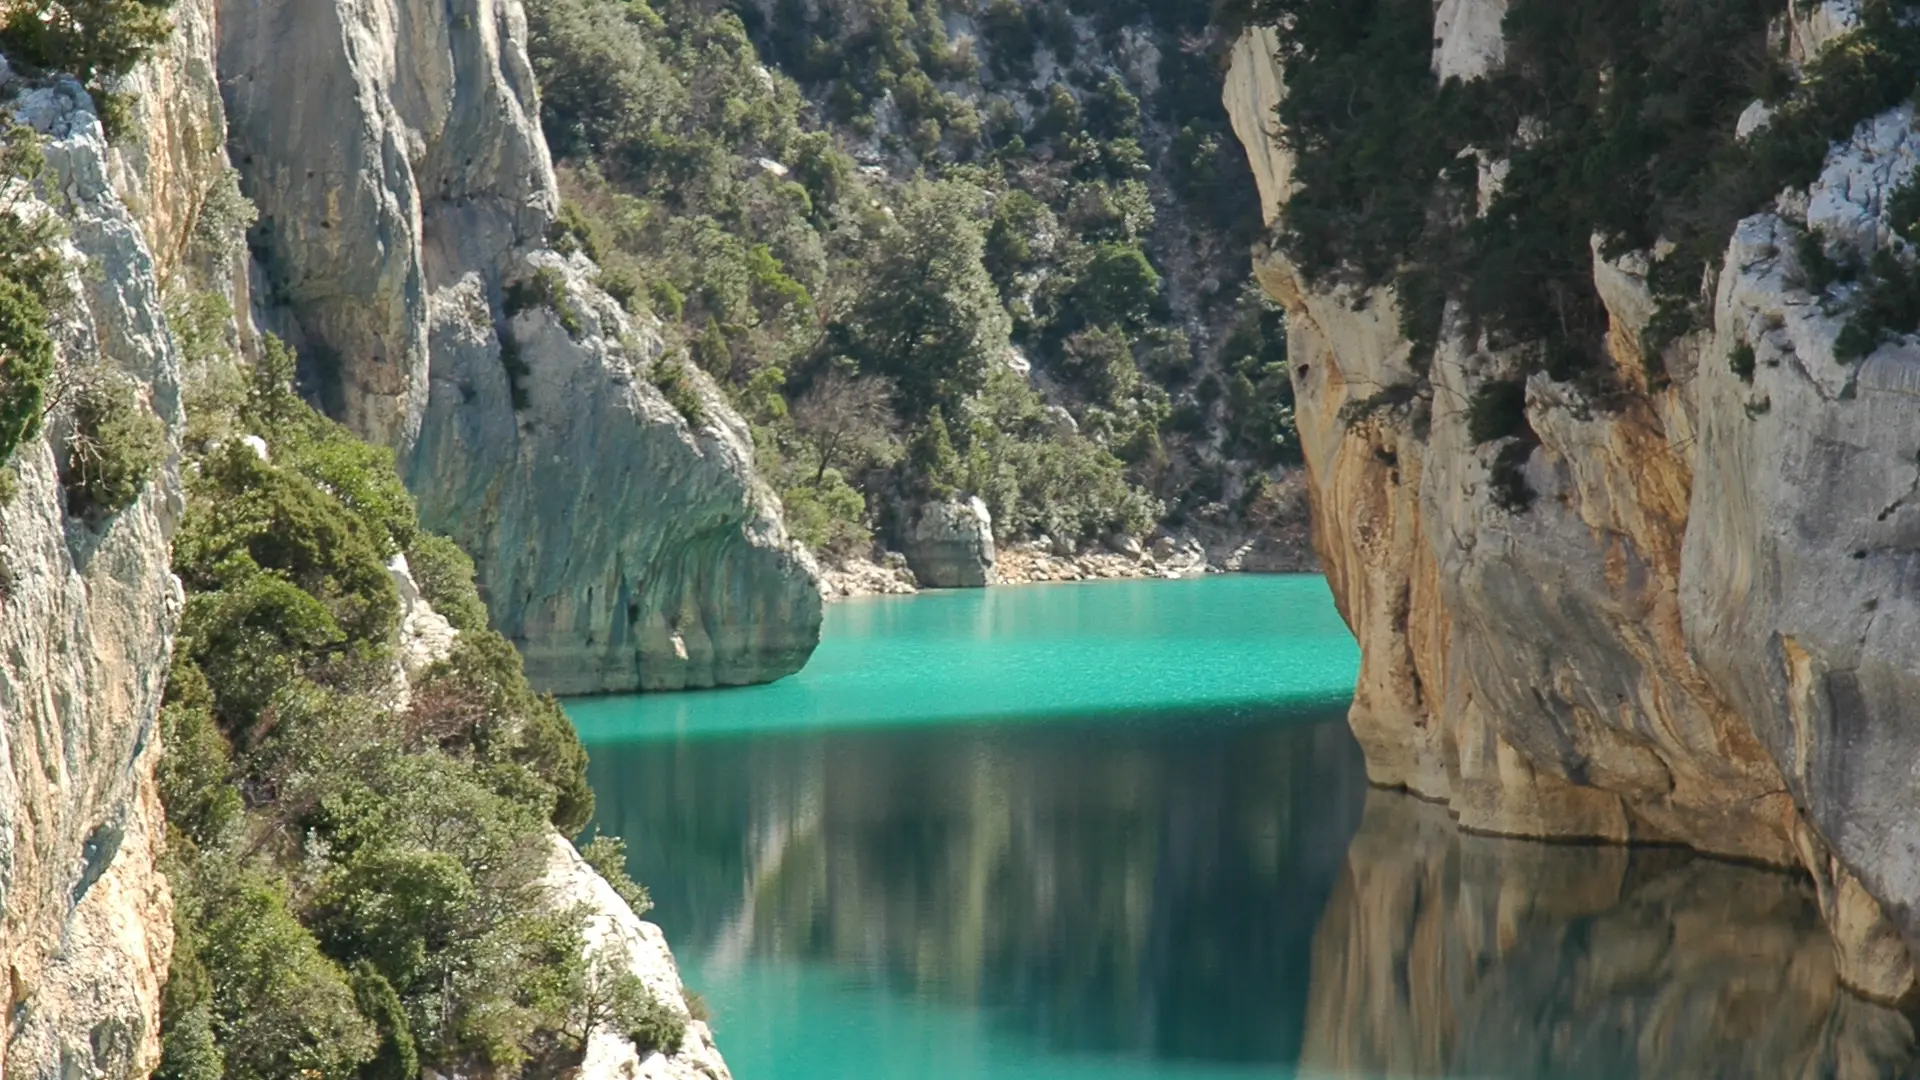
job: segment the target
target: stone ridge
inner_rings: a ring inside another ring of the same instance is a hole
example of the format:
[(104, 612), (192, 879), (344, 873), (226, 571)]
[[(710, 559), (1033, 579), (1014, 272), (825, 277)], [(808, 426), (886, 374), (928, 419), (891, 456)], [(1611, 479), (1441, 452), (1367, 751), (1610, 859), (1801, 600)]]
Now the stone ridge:
[(777, 500), (756, 477), (747, 431), (712, 385), (693, 378), (703, 422), (689, 423), (652, 383), (664, 347), (654, 326), (635, 322), (596, 286), (591, 263), (551, 251), (546, 241), (559, 201), (525, 49), (526, 19), (517, 0), (479, 0), (458, 12), (426, 0), (315, 3), (295, 0), (218, 0), (218, 65), (233, 158), (261, 218), (253, 233), (260, 320), (299, 348), (324, 404), (363, 437), (394, 447), (426, 527), (452, 535), (474, 558), (494, 622), (522, 651), (536, 687), (563, 694), (769, 682), (799, 669), (817, 642), (821, 607), (812, 559), (786, 535)]
[[(1443, 337), (1431, 366), (1431, 394), (1381, 393), (1417, 383), (1389, 289), (1366, 297), (1314, 289), (1279, 255), (1258, 255), (1262, 285), (1288, 308), (1298, 421), (1311, 483), (1315, 541), (1338, 603), (1364, 650), (1351, 721), (1374, 781), (1444, 802), (1468, 829), (1509, 835), (1681, 843), (1708, 852), (1810, 871), (1818, 887), (1841, 979), (1871, 998), (1894, 1001), (1914, 992), (1911, 950), (1920, 940), (1920, 859), (1906, 838), (1916, 805), (1911, 763), (1920, 753), (1910, 721), (1920, 690), (1911, 660), (1920, 635), (1920, 603), (1903, 584), (1916, 546), (1914, 431), (1920, 429), (1920, 355), (1909, 342), (1888, 345), (1855, 367), (1833, 358), (1845, 314), (1830, 315), (1802, 285), (1786, 215), (1801, 216), (1864, 253), (1892, 242), (1884, 204), (1920, 161), (1913, 114), (1904, 108), (1863, 125), (1850, 142), (1837, 144), (1813, 189), (1741, 224), (1722, 267), (1713, 330), (1691, 339), (1666, 388), (1648, 387), (1638, 343), (1654, 308), (1642, 258), (1594, 259), (1593, 277), (1612, 319), (1608, 350), (1629, 393), (1620, 409), (1593, 409), (1568, 387), (1536, 374), (1527, 383), (1527, 417), (1541, 444), (1522, 466), (1535, 502), (1518, 516), (1496, 508), (1488, 492), (1497, 446), (1475, 446), (1464, 407), (1481, 384), (1505, 373), (1502, 358), (1453, 333)], [(1266, 122), (1285, 90), (1269, 31), (1253, 30), (1236, 48), (1225, 97), (1274, 215), (1289, 192), (1293, 164)], [(1498, 54), (1484, 43), (1448, 40), (1485, 26), (1502, 0), (1448, 1), (1436, 33), (1436, 64), (1463, 77)], [(1824, 4), (1790, 30), (1803, 57), (1846, 27), (1844, 5)], [(1743, 344), (1758, 356), (1750, 386), (1728, 361)]]

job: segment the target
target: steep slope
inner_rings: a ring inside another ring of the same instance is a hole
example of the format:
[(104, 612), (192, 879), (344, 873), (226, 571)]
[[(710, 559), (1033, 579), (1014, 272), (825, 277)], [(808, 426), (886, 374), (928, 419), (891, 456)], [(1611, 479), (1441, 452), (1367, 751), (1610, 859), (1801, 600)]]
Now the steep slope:
[[(533, 700), (504, 645), (490, 654), (511, 704), (449, 696), (443, 662), (462, 633), (485, 637), (485, 611), (467, 584), (457, 629), (422, 601), (402, 562), (355, 581), (400, 604), (390, 629), (311, 656), (306, 699), (274, 699), (268, 724), (245, 734), (190, 724), (182, 741), (171, 735), (199, 706), (194, 666), (265, 685), (295, 669), (259, 646), (312, 633), (311, 611), (278, 609), (257, 634), (210, 645), (204, 631), (245, 608), (213, 605), (207, 579), (185, 589), (169, 565), (208, 569), (171, 550), (184, 523), (206, 555), (209, 474), (258, 453), (263, 477), (270, 446), (221, 417), (249, 392), (236, 385), (238, 356), (281, 356), (253, 331), (243, 231), (253, 216), (222, 151), (227, 125), (216, 69), (216, 0), (182, 0), (168, 8), (114, 8), (112, 18), (156, 16), (142, 46), (108, 63), (86, 53), (113, 33), (60, 37), (67, 13), (15, 8), (4, 34), (12, 64), (0, 65), (0, 97), (9, 116), (0, 167), (0, 685), (0, 958), (8, 966), (7, 1016), (0, 1075), (217, 1077), (223, 1050), (286, 1067), (293, 1054), (353, 1070), (367, 1047), (365, 1009), (390, 1031), (389, 1005), (347, 998), (336, 1044), (273, 1023), (319, 1017), (342, 1004), (338, 981), (280, 998), (223, 982), (261, 941), (299, 946), (266, 953), (287, 981), (314, 976), (315, 944), (285, 916), (319, 917), (311, 890), (291, 901), (271, 874), (278, 854), (241, 837), (226, 880), (204, 871), (219, 820), (230, 828), (241, 806), (239, 766), (224, 759), (229, 737), (258, 764), (265, 727), (298, 734), (300, 710), (331, 695), (379, 731), (432, 705), (461, 701), (468, 725)], [(726, 1076), (705, 1026), (690, 1016), (666, 945), (606, 883), (617, 863), (586, 863), (536, 815), (524, 913), (582, 922), (531, 958), (548, 984), (534, 1006), (593, 1046), (587, 1075)], [(728, 587), (727, 558), (754, 571), (751, 543), (790, 563), (800, 618), (818, 607), (805, 558), (788, 549), (739, 436), (721, 423), (700, 436), (654, 392), (613, 416), (644, 432), (654, 488), (706, 507), (691, 543), (652, 539), (708, 590), (659, 677), (669, 681), (764, 678), (765, 647), (731, 638), (710, 647), (700, 628), (725, 619)], [(398, 480), (362, 475), (381, 453), (334, 436), (318, 458), (293, 459), (266, 490), (247, 489), (231, 505), (305, 492), (306, 509), (277, 533), (336, 569), (356, 559), (340, 515), (392, 513)], [(487, 766), (504, 802), (551, 800), (553, 793), (520, 770), (547, 771), (565, 787), (580, 765), (577, 744), (550, 727), (529, 756), (524, 731), (494, 749), (524, 759)], [(607, 1026), (642, 1004), (659, 1052)], [(554, 820), (588, 812), (584, 781), (575, 774)], [(585, 979), (583, 994), (616, 994), (594, 1005), (554, 994), (558, 979)], [(633, 685), (638, 649), (630, 646), (605, 681)], [(199, 626), (189, 659), (169, 670), (177, 632)], [(812, 643), (803, 631), (775, 666), (797, 667)], [(242, 1047), (232, 1019), (236, 1012), (268, 1035)], [(218, 559), (220, 585), (276, 577), (231, 578), (248, 560)], [(557, 315), (527, 311), (519, 319), (531, 337)], [(218, 988), (223, 1019), (206, 1022), (209, 987)], [(611, 945), (625, 946), (629, 969), (605, 967)], [(88, 86), (43, 69), (92, 70)], [(752, 542), (725, 535), (742, 521), (760, 532)], [(682, 602), (670, 581), (647, 596)], [(608, 382), (606, 371), (589, 371), (588, 390)], [(205, 920), (238, 895), (216, 928)], [(256, 786), (251, 809), (275, 804)], [(367, 752), (334, 738), (332, 752)], [(218, 958), (198, 953), (211, 934)]]
[[(1910, 109), (1870, 120), (1813, 165), (1777, 210), (1741, 221), (1732, 237), (1649, 217), (1639, 226), (1711, 250), (1708, 292), (1672, 285), (1670, 244), (1646, 256), (1594, 218), (1590, 259), (1560, 264), (1579, 327), (1568, 343), (1581, 359), (1538, 366), (1520, 315), (1472, 310), (1485, 295), (1452, 296), (1426, 339), (1420, 301), (1405, 318), (1415, 278), (1358, 280), (1299, 263), (1301, 160), (1276, 125), (1289, 74), (1276, 59), (1290, 44), (1272, 29), (1252, 29), (1239, 43), (1225, 96), (1279, 229), (1258, 270), (1268, 291), (1287, 306), (1301, 433), (1312, 483), (1316, 545), (1365, 657), (1352, 718), (1374, 780), (1446, 802), (1469, 828), (1512, 834), (1664, 842), (1809, 870), (1818, 884), (1843, 979), (1874, 998), (1899, 999), (1914, 985), (1909, 951), (1920, 939), (1913, 856), (1895, 838), (1915, 806), (1905, 708), (1920, 691), (1909, 664), (1917, 608), (1900, 583), (1912, 556), (1905, 534), (1915, 416), (1907, 340), (1856, 327), (1870, 291), (1892, 292), (1902, 274), (1883, 267), (1830, 290), (1813, 264), (1900, 251), (1895, 195), (1914, 168)], [(1496, 38), (1506, 2), (1444, 3), (1432, 32), (1412, 26), (1407, 37), (1446, 75), (1499, 74), (1512, 42)], [(1773, 107), (1784, 135), (1800, 135), (1822, 92), (1883, 61), (1893, 88), (1913, 86), (1898, 42), (1851, 37), (1834, 47), (1837, 62)], [(1859, 7), (1828, 4), (1772, 34), (1785, 63), (1806, 64), (1859, 19)], [(1486, 221), (1514, 221), (1503, 161), (1482, 153), (1466, 201)], [(1557, 137), (1551, 123), (1522, 122), (1517, 154)], [(1697, 144), (1729, 146), (1741, 98)], [(1395, 261), (1416, 267), (1428, 252), (1404, 246)], [(1765, 190), (1741, 212), (1765, 209)]]
[[(38, 437), (19, 447), (10, 466), (16, 489), (0, 505), (0, 866), (0, 948), (10, 973), (4, 1071), (13, 1076), (142, 1075), (158, 1061), (159, 993), (171, 944), (169, 890), (155, 866), (163, 822), (153, 775), (160, 749), (155, 728), (180, 595), (167, 571), (168, 545), (180, 513), (180, 478), (169, 464), (127, 508), (102, 520), (89, 519), (61, 478), (70, 461), (73, 415), (57, 407)], [(163, 320), (157, 266), (138, 222), (110, 183), (111, 155), (91, 103), (77, 82), (65, 81), (29, 90), (9, 105), (45, 137), (46, 189), (68, 196), (58, 213), (67, 227), (71, 285), (76, 295), (55, 332), (64, 378), (117, 372), (133, 379), (139, 408), (160, 418), (168, 445), (176, 445), (181, 421), (178, 357)]]
[[(1201, 4), (1067, 0), (778, 0), (528, 0), (530, 51), (542, 89), (541, 122), (559, 161), (566, 243), (594, 254), (609, 293), (662, 321), (669, 354), (712, 374), (751, 425), (762, 471), (783, 496), (792, 530), (825, 561), (862, 563), (879, 544), (899, 549), (928, 582), (978, 581), (921, 556), (914, 534), (934, 514), (963, 527), (954, 542), (1012, 556), (986, 576), (1003, 579), (1047, 552), (1113, 551), (1122, 570), (1151, 574), (1155, 531), (1191, 535), (1236, 569), (1309, 563), (1278, 308), (1254, 289), (1245, 250), (1258, 231), (1248, 171), (1232, 140), (1216, 84), (1226, 44)], [(988, 510), (962, 520), (938, 509), (975, 498)]]
[(560, 201), (537, 120), (520, 4), (484, 1), (459, 13), (417, 0), (324, 5), (288, 2), (219, 4), (218, 65), (230, 118), (229, 149), (261, 217), (249, 238), (259, 263), (265, 321), (302, 352), (319, 396), (361, 436), (395, 448), (428, 527), (448, 531), (475, 557), (496, 624), (524, 653), (537, 686), (568, 693), (729, 685), (775, 679), (800, 668), (818, 639), (819, 601), (811, 560), (785, 536), (776, 499), (753, 476), (751, 443), (722, 398), (702, 383), (691, 421), (653, 385), (661, 341), (591, 284), (591, 265), (552, 253), (546, 240)]

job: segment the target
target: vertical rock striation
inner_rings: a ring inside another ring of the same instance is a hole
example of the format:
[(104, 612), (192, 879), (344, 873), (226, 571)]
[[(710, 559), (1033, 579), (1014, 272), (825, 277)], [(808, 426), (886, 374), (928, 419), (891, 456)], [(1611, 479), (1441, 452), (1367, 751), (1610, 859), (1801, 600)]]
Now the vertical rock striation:
[[(41, 435), (16, 451), (18, 491), (0, 510), (0, 899), (0, 952), (8, 977), (4, 1074), (19, 1078), (142, 1076), (158, 1062), (159, 997), (171, 948), (171, 898), (156, 865), (165, 827), (153, 776), (159, 748), (157, 718), (181, 596), (169, 567), (169, 542), (182, 506), (179, 478), (171, 461), (131, 507), (98, 525), (67, 516), (57, 460), (69, 421), (56, 410)], [(65, 194), (58, 212), (67, 226), (77, 303), (60, 318), (55, 333), (64, 366), (107, 366), (137, 380), (140, 403), (165, 421), (170, 445), (176, 445), (181, 422), (178, 358), (163, 320), (156, 263), (145, 240), (150, 233), (121, 200), (109, 178), (111, 156), (91, 104), (79, 85), (68, 81), (25, 93), (10, 107), (46, 136), (47, 190)]]
[(219, 74), (231, 119), (229, 148), (262, 217), (253, 234), (264, 320), (303, 351), (326, 405), (364, 437), (395, 447), (428, 527), (452, 534), (474, 557), (495, 624), (522, 649), (535, 685), (564, 694), (767, 682), (799, 669), (817, 641), (821, 608), (812, 560), (786, 536), (776, 499), (755, 476), (750, 437), (713, 386), (694, 376), (697, 415), (687, 418), (651, 382), (663, 344), (593, 285), (592, 264), (548, 250), (547, 235), (559, 202), (525, 49), (525, 16), (515, 0), (234, 1), (219, 3)]
[[(1911, 344), (1889, 344), (1857, 366), (1833, 358), (1845, 314), (1827, 314), (1802, 285), (1784, 217), (1769, 212), (1742, 223), (1721, 269), (1714, 330), (1691, 339), (1667, 386), (1649, 386), (1638, 343), (1654, 308), (1642, 258), (1593, 259), (1593, 280), (1612, 321), (1608, 343), (1625, 401), (1603, 411), (1541, 374), (1527, 380), (1527, 420), (1540, 441), (1520, 467), (1536, 498), (1524, 513), (1508, 513), (1490, 497), (1497, 446), (1474, 445), (1465, 407), (1485, 381), (1510, 376), (1508, 361), (1455, 334), (1444, 335), (1420, 390), (1389, 291), (1316, 290), (1276, 252), (1258, 255), (1262, 284), (1288, 308), (1299, 427), (1311, 480), (1315, 540), (1340, 607), (1364, 649), (1352, 719), (1374, 781), (1445, 802), (1468, 828), (1517, 835), (1665, 842), (1812, 872), (1845, 981), (1874, 998), (1899, 999), (1914, 988), (1910, 953), (1920, 942), (1920, 857), (1901, 836), (1919, 802), (1912, 765), (1920, 746), (1906, 718), (1920, 693), (1910, 659), (1920, 638), (1920, 599), (1904, 583), (1913, 566), (1920, 354)], [(1891, 244), (1884, 203), (1920, 159), (1910, 110), (1874, 119), (1834, 150), (1805, 200), (1807, 219), (1862, 253)], [(1273, 112), (1285, 90), (1269, 30), (1250, 30), (1236, 49), (1225, 97), (1261, 184), (1270, 222), (1291, 193), (1292, 160), (1273, 137)], [(1435, 70), (1471, 78), (1498, 61), (1498, 0), (1447, 1), (1437, 9)], [(1831, 3), (1792, 29), (1801, 54), (1833, 36)], [(1750, 386), (1727, 360), (1743, 344), (1760, 359)], [(1483, 201), (1500, 170), (1482, 165)]]

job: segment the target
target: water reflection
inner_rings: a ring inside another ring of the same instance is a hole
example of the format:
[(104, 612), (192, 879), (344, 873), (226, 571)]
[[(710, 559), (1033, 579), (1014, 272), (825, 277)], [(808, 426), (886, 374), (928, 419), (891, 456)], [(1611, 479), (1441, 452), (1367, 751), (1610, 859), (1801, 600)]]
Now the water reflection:
[[(1906, 1075), (1915, 1041), (1905, 1018), (1840, 993), (1807, 887), (1780, 875), (1658, 851), (1553, 847), (1461, 835), (1437, 808), (1367, 788), (1343, 723), (1288, 723), (1100, 725), (788, 735), (594, 747), (594, 782), (607, 826), (636, 839), (633, 870), (653, 888), (659, 920), (705, 979), (793, 963), (830, 967), (842, 985), (978, 1011), (978, 1038), (1033, 1048), (1036, 1059), (1125, 1057), (1164, 1063), (1167, 1078), (1193, 1063), (1257, 1065), (1288, 1075), (1516, 1077), (1888, 1077)], [(929, 1066), (913, 1079), (968, 1073)]]
[(1283, 727), (1083, 726), (902, 732), (595, 748), (595, 784), (608, 825), (638, 839), (633, 869), (653, 887), (661, 923), (710, 977), (758, 959), (829, 961), (851, 978), (901, 993), (992, 1009), (998, 1022), (1059, 1051), (1254, 1062), (1288, 1061), (1299, 1055), (1312, 933), (1365, 800), (1356, 747), (1339, 723)]
[(1531, 844), (1460, 834), (1443, 811), (1398, 794), (1373, 793), (1315, 941), (1305, 1063), (1344, 1075), (1630, 1078), (1904, 1076), (1914, 1053), (1912, 1028), (1900, 1014), (1860, 1001), (1836, 987), (1832, 957), (1807, 884), (1783, 875), (1689, 856), (1680, 852)]

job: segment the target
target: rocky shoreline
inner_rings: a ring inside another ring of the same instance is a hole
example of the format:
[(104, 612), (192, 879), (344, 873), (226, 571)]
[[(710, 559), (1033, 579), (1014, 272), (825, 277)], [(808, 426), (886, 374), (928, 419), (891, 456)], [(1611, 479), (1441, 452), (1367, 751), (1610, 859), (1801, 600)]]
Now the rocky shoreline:
[[(1163, 535), (1146, 545), (1131, 537), (1069, 553), (1041, 541), (1024, 542), (999, 550), (991, 569), (990, 586), (1011, 586), (1109, 580), (1180, 579), (1227, 573), (1316, 573), (1321, 569), (1305, 537), (1269, 536), (1221, 538), (1211, 545), (1192, 535)], [(821, 595), (827, 604), (867, 596), (912, 595), (935, 586), (921, 584), (899, 552), (876, 552), (870, 556), (850, 558), (822, 566), (820, 576)]]

